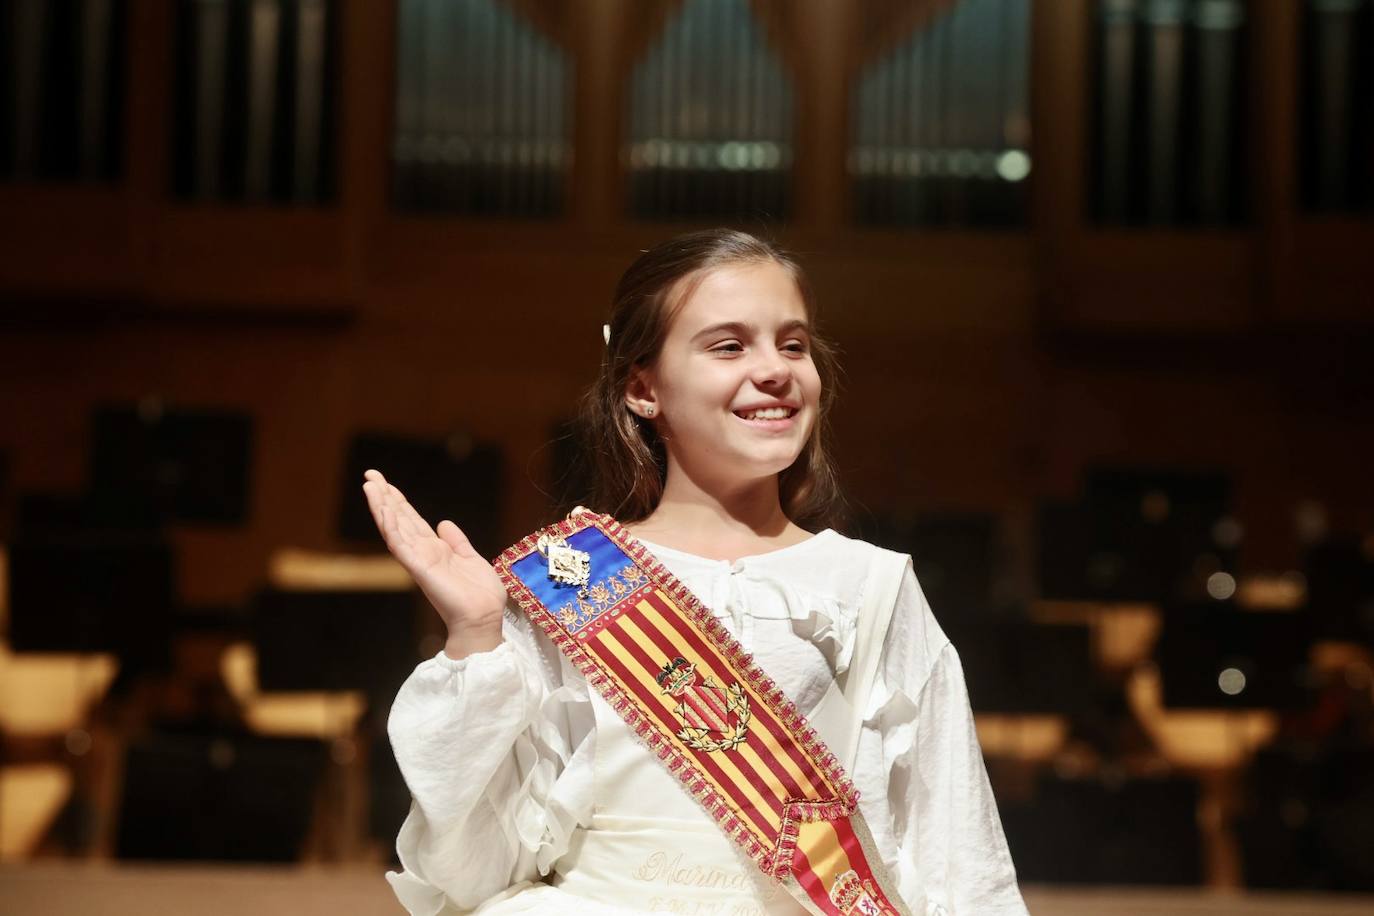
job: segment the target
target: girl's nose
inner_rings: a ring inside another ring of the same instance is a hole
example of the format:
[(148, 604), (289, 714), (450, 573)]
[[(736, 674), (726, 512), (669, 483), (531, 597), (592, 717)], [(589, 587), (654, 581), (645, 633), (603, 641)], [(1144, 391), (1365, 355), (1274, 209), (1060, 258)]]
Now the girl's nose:
[(759, 382), (768, 382), (777, 383), (786, 381), (791, 371), (786, 360), (776, 348), (761, 348), (755, 376)]

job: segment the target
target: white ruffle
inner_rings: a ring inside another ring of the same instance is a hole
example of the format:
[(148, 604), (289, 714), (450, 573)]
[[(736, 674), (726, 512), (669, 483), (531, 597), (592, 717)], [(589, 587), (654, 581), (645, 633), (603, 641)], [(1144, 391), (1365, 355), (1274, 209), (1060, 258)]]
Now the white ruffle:
[(881, 677), (874, 686), (869, 708), (863, 723), (864, 729), (878, 735), (881, 761), (881, 783), (888, 795), (890, 828), (895, 835), (901, 836), (908, 830), (913, 813), (905, 795), (915, 774), (910, 771), (910, 753), (915, 745), (917, 721), (919, 710), (915, 701), (902, 686), (889, 687)]
[(418, 869), (414, 854), (420, 843), (419, 833), (424, 823), (416, 802), (412, 800), (410, 810), (399, 832), (396, 845), (402, 871), (386, 871), (385, 876), (403, 907), (413, 916), (434, 916), (443, 910), (447, 902), (444, 893), (437, 887), (418, 876)]
[(852, 658), (857, 630), (857, 607), (828, 595), (811, 594), (804, 597), (786, 584), (785, 588), (790, 592), (788, 607), (793, 630), (799, 637), (810, 641), (817, 646), (829, 665), (833, 676), (838, 676), (848, 670)]
[(751, 565), (732, 572), (724, 571), (716, 577), (711, 610), (716, 617), (728, 621), (747, 649), (753, 649), (753, 620), (788, 620), (795, 635), (814, 644), (826, 660), (832, 676), (837, 676), (847, 670), (851, 661), (857, 632), (857, 605), (818, 591), (800, 591), (787, 579), (767, 570), (760, 570)]
[[(535, 854), (540, 873), (547, 873), (554, 862), (567, 850), (573, 831), (588, 817), (586, 801), (593, 791), (593, 771), (590, 764), (594, 749), (592, 741), (584, 740), (573, 746), (566, 734), (553, 724), (578, 714), (571, 707), (591, 702), (584, 682), (579, 679), (555, 689), (544, 698), (539, 716), (533, 724), (537, 734), (536, 740), (524, 734), (516, 741), (516, 757), (522, 767), (528, 766), (528, 772), (516, 799), (514, 817), (516, 834), (524, 847)], [(581, 708), (583, 715), (592, 716), (588, 705)]]

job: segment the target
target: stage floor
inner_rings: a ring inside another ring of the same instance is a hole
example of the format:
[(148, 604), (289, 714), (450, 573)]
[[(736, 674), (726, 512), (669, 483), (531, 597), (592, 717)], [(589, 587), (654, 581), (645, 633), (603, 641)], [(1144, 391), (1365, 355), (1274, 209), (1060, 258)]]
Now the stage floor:
[[(328, 916), (403, 913), (382, 876), (384, 868), (276, 868), (245, 866), (98, 865), (40, 863), (0, 866), (0, 911), (7, 916), (145, 916), (149, 914), (192, 913), (200, 916)], [(1026, 886), (1023, 893), (1033, 916), (1281, 916), (1369, 916), (1374, 913), (1374, 896), (1334, 896), (1282, 894), (1239, 894), (1207, 891), (1121, 888), (1074, 889)]]

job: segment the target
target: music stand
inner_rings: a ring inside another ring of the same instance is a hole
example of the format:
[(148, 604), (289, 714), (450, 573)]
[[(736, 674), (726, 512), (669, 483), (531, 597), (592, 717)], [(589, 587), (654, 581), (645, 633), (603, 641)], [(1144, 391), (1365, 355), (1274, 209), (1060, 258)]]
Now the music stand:
[(1240, 611), (1230, 604), (1212, 603), (1177, 603), (1166, 606), (1162, 629), (1153, 653), (1161, 672), (1164, 706), (1176, 709), (1302, 709), (1313, 699), (1307, 672), (1307, 657), (1312, 638), (1312, 624), (1303, 614)]
[(88, 496), (95, 512), (105, 517), (136, 517), (151, 511), (160, 520), (221, 525), (242, 524), (246, 519), (250, 485), (249, 466), (252, 443), (252, 419), (246, 414), (226, 411), (167, 409), (154, 405), (104, 405), (93, 410)]
[(134, 674), (150, 671), (167, 672), (170, 661), (170, 623), (175, 591), (175, 566), (172, 550), (160, 537), (94, 533), (18, 541), (10, 546), (9, 605), (9, 642), (14, 652), (114, 652), (121, 661), (118, 685), (125, 685)]
[(1121, 593), (1119, 584), (1124, 574), (1126, 562), (1120, 552), (1101, 543), (1093, 515), (1086, 505), (1066, 502), (1043, 502), (1036, 509), (1037, 566), (1040, 598), (1067, 601), (1105, 601)]
[(974, 712), (985, 713), (1082, 715), (1093, 711), (1098, 703), (1099, 687), (1092, 661), (1090, 627), (1079, 624), (1041, 624), (1017, 621), (993, 624), (962, 624), (953, 621), (942, 625), (958, 652)]
[(505, 545), (501, 543), (502, 455), (499, 447), (478, 444), (459, 434), (442, 441), (369, 433), (355, 435), (347, 451), (341, 487), (338, 531), (342, 538), (379, 545), (383, 543), (362, 491), (363, 471), (374, 467), (395, 485), (432, 527), (447, 517), (461, 528), (477, 551), (489, 559)]
[(257, 656), (257, 677), (262, 691), (330, 691), (365, 690), (371, 697), (392, 696), (420, 660), (417, 615), (420, 609), (417, 591), (290, 591), (265, 588), (253, 599), (250, 625)]
[(1315, 621), (1320, 634), (1330, 638), (1357, 641), (1374, 648), (1374, 560), (1364, 552), (1359, 541), (1352, 537), (1335, 537), (1314, 545), (1307, 550), (1304, 560), (1307, 589), (1306, 609)]
[(1229, 515), (1230, 483), (1224, 473), (1100, 467), (1086, 472), (1085, 498), (1099, 548), (1122, 557), (1121, 574), (1103, 597), (1109, 600), (1162, 602), (1206, 596), (1206, 576), (1198, 577), (1199, 565), (1215, 567), (1212, 571), (1235, 570), (1236, 544), (1218, 536), (1226, 531), (1219, 523)]

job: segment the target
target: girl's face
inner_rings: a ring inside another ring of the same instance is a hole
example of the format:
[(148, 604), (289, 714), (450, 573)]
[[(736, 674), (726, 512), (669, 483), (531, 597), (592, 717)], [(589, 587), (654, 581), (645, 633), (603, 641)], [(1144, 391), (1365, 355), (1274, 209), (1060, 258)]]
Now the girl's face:
[[(648, 404), (655, 406), (654, 421), (670, 455), (695, 480), (740, 481), (782, 472), (798, 458), (816, 423), (822, 384), (813, 360), (805, 305), (796, 284), (784, 267), (769, 261), (725, 266), (709, 271), (672, 319), (657, 361), (632, 381), (626, 397), (632, 409), (643, 415)], [(769, 408), (762, 418), (753, 414), (758, 408)]]

